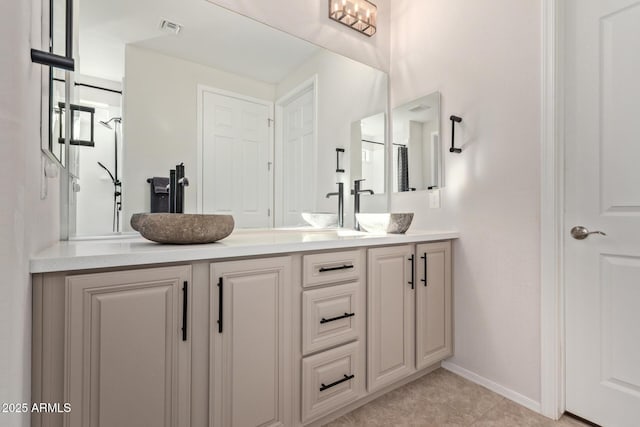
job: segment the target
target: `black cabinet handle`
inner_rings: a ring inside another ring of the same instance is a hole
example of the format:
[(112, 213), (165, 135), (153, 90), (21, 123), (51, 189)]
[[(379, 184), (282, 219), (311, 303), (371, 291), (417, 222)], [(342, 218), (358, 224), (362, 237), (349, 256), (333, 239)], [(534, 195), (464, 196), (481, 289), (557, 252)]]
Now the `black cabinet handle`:
[(407, 260), (411, 261), (411, 281), (407, 283), (411, 285), (411, 289), (414, 289), (415, 287), (414, 283), (415, 281), (415, 256), (413, 253), (410, 258)]
[(217, 322), (218, 326), (218, 332), (221, 333), (223, 332), (223, 279), (224, 278), (220, 277), (217, 285), (218, 287), (219, 298), (218, 305), (218, 318)]
[(346, 318), (354, 317), (355, 315), (355, 313), (344, 313), (346, 314), (340, 316), (327, 319), (326, 318), (322, 318), (320, 321), (321, 324), (323, 324), (335, 321)]
[(424, 278), (420, 280), (424, 283), (425, 288), (426, 287), (428, 286), (427, 279), (427, 253), (425, 252), (423, 256), (420, 258), (424, 260)]
[(355, 378), (355, 375), (351, 374), (353, 375), (346, 375), (341, 379), (327, 385), (323, 383), (321, 384), (320, 391), (324, 391), (337, 385)]
[(182, 323), (182, 340), (187, 342), (187, 337), (188, 305), (188, 283), (186, 280), (183, 284), (183, 300)]
[(349, 269), (353, 269), (355, 267), (352, 265), (342, 265), (344, 266), (334, 267), (323, 267), (319, 269), (319, 271), (320, 273), (333, 271)]

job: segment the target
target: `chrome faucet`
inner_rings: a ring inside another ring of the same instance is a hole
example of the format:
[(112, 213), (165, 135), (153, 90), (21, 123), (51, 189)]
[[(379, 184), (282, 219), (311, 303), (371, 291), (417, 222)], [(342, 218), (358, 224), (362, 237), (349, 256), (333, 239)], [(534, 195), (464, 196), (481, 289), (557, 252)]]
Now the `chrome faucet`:
[(365, 179), (354, 180), (354, 187), (351, 191), (351, 193), (354, 197), (354, 229), (359, 231), (360, 227), (356, 216), (360, 211), (360, 195), (364, 193), (368, 193), (369, 194), (374, 195), (373, 191), (369, 189), (360, 189), (361, 182), (365, 181)]
[(338, 192), (330, 193), (326, 194), (326, 198), (329, 198), (333, 196), (338, 196), (338, 224), (341, 229), (344, 225), (344, 184), (340, 182), (336, 184), (338, 184)]

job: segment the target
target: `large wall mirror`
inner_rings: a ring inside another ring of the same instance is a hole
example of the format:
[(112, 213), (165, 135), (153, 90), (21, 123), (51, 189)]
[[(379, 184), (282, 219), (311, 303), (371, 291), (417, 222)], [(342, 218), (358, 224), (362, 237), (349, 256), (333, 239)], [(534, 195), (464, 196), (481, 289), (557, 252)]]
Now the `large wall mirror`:
[(405, 192), (437, 189), (443, 187), (442, 152), (442, 146), (440, 128), (440, 92), (435, 92), (392, 109), (393, 131), (392, 145), (393, 149), (393, 192)]
[[(360, 141), (352, 146), (353, 125), (368, 117), (386, 115), (388, 75), (381, 71), (332, 52), (203, 0), (148, 0), (126, 1), (79, 0), (75, 11), (77, 23), (77, 53), (72, 104), (92, 109), (92, 115), (80, 114), (75, 124), (78, 134), (93, 129), (93, 146), (78, 145), (78, 154), (71, 157), (74, 185), (69, 201), (70, 235), (101, 235), (130, 230), (129, 219), (133, 213), (162, 210), (170, 170), (183, 163), (189, 182), (184, 195), (184, 213), (233, 213), (238, 228), (290, 227), (303, 225), (302, 212), (337, 212), (337, 200), (325, 196), (337, 190), (337, 182), (345, 183), (345, 219), (353, 203), (348, 196), (353, 180), (364, 174), (377, 191), (362, 198), (362, 210), (386, 210), (387, 197), (384, 193), (384, 150), (370, 155), (376, 162), (353, 171), (351, 158), (362, 159), (363, 147)], [(379, 144), (385, 144), (384, 134), (374, 136)]]
[(351, 146), (353, 154), (351, 166), (355, 179), (361, 179), (365, 180), (364, 186), (376, 193), (384, 193), (386, 183), (385, 174), (380, 174), (380, 171), (385, 170), (386, 154), (387, 150), (386, 139), (387, 126), (386, 125), (386, 115), (383, 111), (379, 113), (366, 117), (352, 124)]

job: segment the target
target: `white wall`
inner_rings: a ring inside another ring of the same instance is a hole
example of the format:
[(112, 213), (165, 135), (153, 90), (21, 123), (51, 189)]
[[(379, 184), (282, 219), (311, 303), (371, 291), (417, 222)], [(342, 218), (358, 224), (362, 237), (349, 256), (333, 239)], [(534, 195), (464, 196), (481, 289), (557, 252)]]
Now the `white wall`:
[(394, 195), (392, 204), (395, 211), (415, 211), (414, 228), (454, 228), (460, 230), (462, 238), (454, 245), (455, 319), (455, 356), (452, 363), (522, 395), (521, 401), (534, 407), (540, 399), (540, 278), (539, 274), (540, 138), (541, 1), (486, 0), (479, 1), (453, 0), (394, 0), (392, 13), (391, 60), (392, 107), (439, 89), (442, 93), (443, 128), (442, 139), (444, 146), (450, 143), (450, 114), (463, 116), (464, 151), (458, 155), (445, 152), (446, 182), (441, 209), (428, 209), (427, 193)]
[(328, 19), (328, 0), (272, 0), (266, 1), (244, 0), (208, 0), (214, 3), (255, 19), (321, 46), (369, 65), (376, 67), (385, 71), (389, 71), (390, 41), (390, 27), (389, 23), (391, 4), (391, 0), (375, 0), (378, 7), (378, 30), (376, 36), (369, 38), (336, 22)]
[(124, 117), (123, 122), (124, 135), (123, 152), (123, 225), (125, 230), (131, 230), (128, 221), (132, 213), (149, 211), (149, 185), (145, 179), (156, 176), (169, 176), (169, 170), (183, 161), (190, 184), (185, 193), (185, 212), (196, 213), (197, 178), (197, 85), (201, 84), (269, 101), (275, 99), (275, 86), (242, 77), (192, 62), (163, 55), (153, 51), (127, 45), (125, 65)]
[[(31, 1), (19, 0), (3, 0), (0, 21), (2, 32), (0, 39), (0, 136), (1, 181), (6, 185), (0, 187), (0, 270), (4, 276), (0, 283), (0, 402), (30, 402), (31, 336), (31, 285), (28, 267), (30, 255), (55, 241), (59, 234), (58, 180), (49, 180), (49, 199), (40, 201), (40, 172), (41, 162), (39, 129), (40, 115), (40, 76), (41, 66), (31, 64), (29, 58), (29, 48), (39, 46), (39, 10), (32, 10)], [(29, 415), (0, 413), (0, 426), (29, 426)]]

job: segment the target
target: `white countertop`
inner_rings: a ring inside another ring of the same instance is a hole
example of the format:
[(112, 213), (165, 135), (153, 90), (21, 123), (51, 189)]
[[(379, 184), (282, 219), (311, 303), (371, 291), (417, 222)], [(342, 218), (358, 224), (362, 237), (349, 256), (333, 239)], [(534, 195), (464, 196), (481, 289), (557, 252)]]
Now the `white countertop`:
[(62, 241), (32, 257), (30, 261), (30, 273), (43, 273), (139, 265), (210, 260), (240, 257), (362, 247), (456, 239), (460, 233), (453, 231), (410, 231), (402, 235), (380, 235), (356, 232), (351, 230), (277, 229), (275, 230), (236, 230), (229, 237), (213, 244), (193, 245), (163, 245), (151, 242), (137, 235), (103, 239)]

